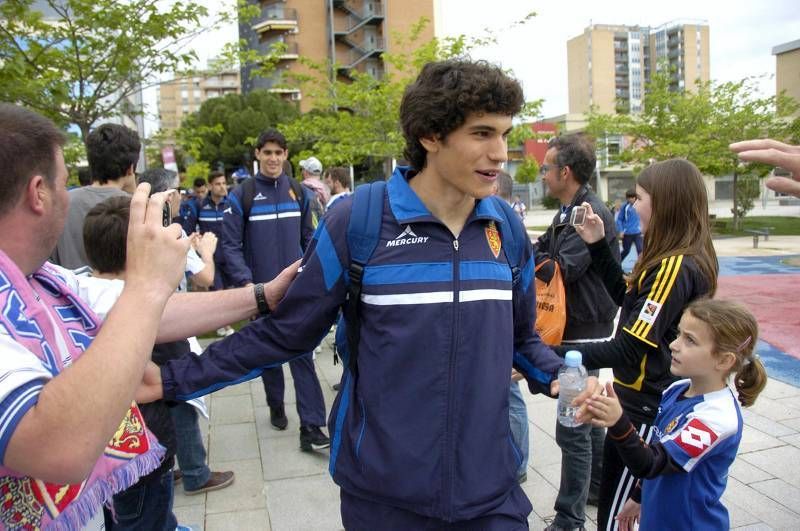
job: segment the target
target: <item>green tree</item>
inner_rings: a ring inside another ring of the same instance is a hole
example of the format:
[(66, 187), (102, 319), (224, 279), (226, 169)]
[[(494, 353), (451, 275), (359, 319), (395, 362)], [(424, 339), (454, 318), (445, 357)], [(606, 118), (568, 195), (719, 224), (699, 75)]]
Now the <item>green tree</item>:
[[(187, 68), (196, 60), (195, 53), (186, 49), (188, 42), (209, 27), (200, 25), (207, 12), (206, 8), (193, 2), (176, 0), (168, 4), (146, 0), (47, 0), (41, 3), (30, 0), (5, 0), (0, 6), (0, 100), (20, 103), (49, 117), (62, 126), (73, 124), (78, 127), (84, 140), (96, 121), (115, 115), (137, 112), (128, 107), (129, 98), (144, 88), (156, 83), (161, 74)], [(45, 19), (40, 10), (40, 5), (53, 14)]]
[(522, 183), (534, 183), (537, 179), (539, 175), (539, 165), (536, 159), (531, 156), (526, 156), (521, 164), (517, 168), (514, 177), (515, 182)]
[[(420, 42), (420, 36), (429, 21), (424, 18), (412, 26), (407, 34), (393, 33), (391, 50), (401, 50), (396, 53), (383, 53), (382, 58), (386, 68), (378, 78), (353, 69), (343, 74), (340, 65), (303, 60), (308, 74), (295, 75), (288, 81), (299, 85), (314, 101), (314, 110), (301, 116), (284, 129), (289, 139), (307, 146), (307, 150), (296, 152), (293, 161), (312, 153), (326, 165), (341, 165), (360, 164), (370, 159), (400, 159), (403, 155), (404, 141), (399, 126), (399, 107), (405, 87), (419, 72), (423, 65), (430, 61), (467, 55), (474, 49), (495, 42), (494, 34), (488, 31), (485, 37), (475, 38), (462, 35), (457, 37), (435, 38), (426, 42)], [(526, 106), (526, 115), (537, 114), (541, 101)], [(531, 13), (516, 24), (523, 24), (535, 14)]]
[(176, 133), (178, 142), (185, 152), (196, 162), (202, 161), (213, 167), (221, 165), (229, 169), (237, 167), (251, 160), (255, 140), (260, 132), (269, 127), (275, 127), (283, 130), (285, 125), (295, 119), (299, 113), (295, 105), (266, 90), (255, 90), (245, 95), (231, 94), (208, 100), (202, 104), (199, 110), (186, 118)]
[(691, 160), (704, 174), (715, 176), (732, 175), (734, 183), (733, 215), (735, 229), (739, 228), (740, 220), (752, 206), (752, 201), (739, 205), (739, 198), (743, 188), (738, 186), (739, 176), (763, 176), (767, 170), (762, 166), (741, 163), (736, 154), (728, 149), (729, 144), (742, 139), (769, 137), (787, 141), (797, 134), (800, 122), (788, 118), (798, 107), (797, 103), (784, 95), (759, 97), (754, 79), (750, 78), (737, 82), (715, 83), (698, 83), (692, 91), (677, 92), (670, 90), (670, 75), (663, 71), (655, 74), (648, 85), (642, 114), (633, 115), (606, 115), (590, 112), (587, 131), (601, 141), (608, 134), (622, 134), (629, 138), (627, 146), (620, 155), (620, 160), (642, 167), (653, 160), (681, 157)]

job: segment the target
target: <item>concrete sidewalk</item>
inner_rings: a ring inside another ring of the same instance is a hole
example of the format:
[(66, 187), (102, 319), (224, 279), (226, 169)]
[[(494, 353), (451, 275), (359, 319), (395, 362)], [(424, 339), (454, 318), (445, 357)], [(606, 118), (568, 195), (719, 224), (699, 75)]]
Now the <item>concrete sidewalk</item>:
[[(299, 451), (298, 425), (290, 373), (286, 370), (288, 430), (281, 432), (270, 429), (262, 385), (259, 379), (217, 392), (207, 398), (210, 406), (211, 423), (203, 429), (208, 438), (209, 460), (213, 470), (235, 470), (236, 482), (228, 488), (202, 495), (186, 496), (178, 484), (175, 499), (175, 513), (181, 524), (208, 531), (235, 530), (341, 530), (338, 489), (327, 474), (328, 452), (303, 453)], [(727, 490), (723, 499), (730, 512), (732, 527), (736, 529), (800, 529), (800, 474), (795, 466), (800, 462), (800, 389), (772, 379), (755, 406), (744, 412), (746, 426), (738, 458), (731, 469)], [(554, 438), (557, 401), (541, 396), (526, 394), (530, 420), (530, 458), (527, 482), (522, 486), (535, 508), (529, 519), (531, 530), (542, 530), (554, 513), (553, 508), (560, 477), (560, 452)], [(332, 384), (339, 380), (341, 365), (333, 366), (329, 343), (327, 339), (316, 362), (328, 408), (333, 400)], [(587, 529), (595, 529), (596, 508), (589, 507)], [(602, 371), (601, 380), (610, 379), (610, 371)]]
[[(299, 426), (290, 371), (285, 370), (289, 428), (281, 433), (270, 428), (262, 383), (259, 379), (220, 391), (207, 397), (212, 422), (203, 428), (208, 440), (209, 460), (213, 470), (235, 470), (236, 482), (226, 489), (197, 496), (184, 496), (180, 484), (176, 488), (175, 511), (180, 523), (198, 530), (341, 530), (338, 489), (327, 474), (328, 452), (304, 453), (299, 451)], [(731, 469), (724, 501), (730, 512), (732, 529), (800, 529), (800, 474), (796, 465), (800, 462), (800, 388), (771, 379), (755, 406), (744, 411), (745, 429), (738, 458)], [(560, 452), (554, 438), (556, 416), (554, 399), (525, 393), (530, 419), (530, 455), (528, 479), (523, 487), (535, 508), (529, 519), (531, 529), (540, 531), (554, 514), (553, 508), (560, 477)], [(762, 242), (758, 249), (752, 249), (752, 238), (732, 238), (714, 241), (719, 256), (768, 256), (797, 253), (800, 249), (800, 237), (770, 237), (769, 242)], [(331, 407), (334, 396), (332, 385), (340, 380), (341, 365), (333, 366), (330, 334), (324, 342), (316, 363), (327, 407)], [(595, 529), (596, 508), (589, 506), (587, 528)], [(601, 372), (601, 382), (610, 379), (610, 370)]]

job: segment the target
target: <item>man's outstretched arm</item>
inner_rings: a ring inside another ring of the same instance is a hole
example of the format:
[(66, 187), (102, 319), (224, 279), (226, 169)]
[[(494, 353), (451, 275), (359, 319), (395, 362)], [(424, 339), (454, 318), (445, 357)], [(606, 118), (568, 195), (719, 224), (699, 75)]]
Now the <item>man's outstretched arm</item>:
[(157, 194), (148, 199), (149, 184), (139, 186), (132, 199), (128, 237), (126, 286), (94, 341), (74, 364), (44, 384), (37, 401), (22, 417), (9, 440), (3, 460), (3, 465), (19, 473), (56, 483), (78, 483), (87, 477), (130, 406), (155, 342), (157, 328), (166, 302), (177, 286), (183, 272), (183, 265), (189, 243), (188, 239), (180, 239), (180, 226), (174, 225), (164, 228), (161, 220), (164, 195)]

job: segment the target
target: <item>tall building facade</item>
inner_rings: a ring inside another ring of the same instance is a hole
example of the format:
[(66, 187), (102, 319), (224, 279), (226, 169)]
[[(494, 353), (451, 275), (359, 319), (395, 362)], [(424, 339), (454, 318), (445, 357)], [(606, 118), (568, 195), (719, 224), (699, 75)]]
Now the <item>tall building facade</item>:
[(283, 95), (287, 99), (300, 102), (301, 110), (308, 111), (312, 103), (290, 79), (288, 72), (302, 73), (308, 70), (299, 60), (301, 56), (316, 61), (327, 61), (338, 66), (337, 71), (329, 74), (346, 77), (354, 70), (379, 78), (385, 73), (387, 66), (381, 58), (381, 54), (391, 50), (391, 37), (394, 32), (407, 33), (411, 26), (423, 17), (430, 21), (420, 36), (421, 43), (434, 37), (434, 0), (247, 0), (260, 9), (260, 15), (252, 20), (240, 22), (239, 37), (247, 41), (249, 47), (263, 54), (269, 53), (278, 42), (283, 48), (277, 67), (269, 78), (257, 77), (254, 65), (244, 65), (241, 70), (242, 91), (246, 93), (255, 89), (267, 89)]
[(603, 113), (639, 113), (643, 109), (645, 88), (653, 72), (666, 68), (671, 72), (671, 85), (674, 90), (691, 90), (697, 80), (705, 82), (710, 79), (709, 30), (707, 23), (700, 21), (673, 21), (657, 27), (614, 25), (593, 25), (586, 28), (582, 34), (571, 39), (567, 43), (568, 63), (569, 113), (585, 113), (594, 105)]
[(228, 70), (207, 74), (200, 73), (191, 77), (179, 78), (160, 84), (158, 88), (158, 110), (161, 130), (169, 134), (178, 128), (185, 117), (199, 109), (203, 102), (210, 99), (228, 94), (240, 92), (239, 70)]
[(788, 96), (800, 103), (800, 39), (773, 47), (772, 53), (776, 56), (776, 94), (783, 92)]

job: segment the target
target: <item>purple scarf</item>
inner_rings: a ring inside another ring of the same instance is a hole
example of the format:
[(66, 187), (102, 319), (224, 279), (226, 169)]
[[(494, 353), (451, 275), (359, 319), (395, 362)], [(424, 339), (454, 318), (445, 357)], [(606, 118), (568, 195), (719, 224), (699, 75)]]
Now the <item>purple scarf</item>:
[[(164, 449), (146, 427), (140, 409), (133, 402), (124, 419), (86, 480), (75, 485), (55, 485), (19, 474), (8, 468), (0, 467), (0, 529), (78, 529), (86, 525), (111, 496), (132, 486), (140, 478), (158, 467), (164, 454)], [(46, 263), (30, 277), (26, 278), (4, 252), (0, 251), (0, 323), (15, 341), (37, 356), (54, 378), (80, 357), (98, 332), (101, 321), (71, 290), (55, 268)], [(58, 355), (58, 344), (66, 345), (66, 355)], [(70, 441), (64, 441), (64, 452), (69, 451)]]

